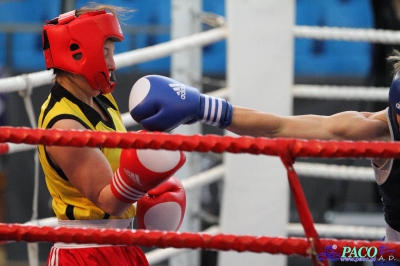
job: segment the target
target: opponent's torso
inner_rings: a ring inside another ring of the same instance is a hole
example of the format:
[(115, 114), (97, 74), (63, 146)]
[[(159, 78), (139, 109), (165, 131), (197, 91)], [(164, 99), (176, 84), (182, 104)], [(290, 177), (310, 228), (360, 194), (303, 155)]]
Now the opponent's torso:
[[(373, 168), (375, 172), (376, 180), (378, 184), (379, 191), (382, 197), (383, 208), (385, 215), (385, 219), (388, 225), (396, 231), (400, 231), (400, 159), (393, 158), (395, 159), (388, 159), (385, 164), (379, 167), (373, 164)], [(400, 141), (400, 136), (399, 127), (397, 122), (396, 115), (391, 108), (387, 108), (387, 113), (388, 123), (389, 127), (392, 141)]]
[[(83, 126), (89, 130), (98, 131), (107, 131), (111, 132), (116, 131), (126, 132), (116, 103), (111, 94), (101, 95), (94, 99), (103, 110), (104, 113), (109, 117), (109, 121), (103, 120), (97, 112), (89, 106), (79, 100), (61, 86), (54, 85), (48, 98), (42, 106), (38, 122), (38, 127), (45, 129), (51, 128), (54, 123), (63, 119), (72, 119), (80, 122)], [(62, 220), (92, 220), (114, 218), (132, 218), (135, 214), (135, 210), (134, 206), (130, 207), (121, 217), (111, 217), (106, 213), (91, 202), (77, 191), (68, 180), (62, 170), (54, 166), (49, 158), (43, 145), (38, 145), (39, 153), (39, 157), (44, 173), (48, 189), (53, 199), (52, 206), (57, 217)], [(101, 150), (109, 162), (114, 173), (118, 167), (121, 149), (115, 148), (101, 148)]]

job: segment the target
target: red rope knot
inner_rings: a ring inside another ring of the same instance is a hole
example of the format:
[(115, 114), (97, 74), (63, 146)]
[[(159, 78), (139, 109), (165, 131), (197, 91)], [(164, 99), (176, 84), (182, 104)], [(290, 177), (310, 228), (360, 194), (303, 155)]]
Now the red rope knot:
[(276, 139), (276, 149), (279, 156), (288, 171), (294, 171), (293, 166), (293, 165), (295, 161), (295, 157), (293, 154), (293, 148), (296, 144), (296, 140), (294, 139)]

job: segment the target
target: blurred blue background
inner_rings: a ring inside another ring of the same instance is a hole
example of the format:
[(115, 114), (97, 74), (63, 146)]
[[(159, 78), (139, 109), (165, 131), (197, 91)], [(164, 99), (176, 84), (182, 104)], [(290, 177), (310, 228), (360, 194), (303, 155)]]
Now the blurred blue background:
[[(387, 46), (386, 50), (370, 43), (361, 42), (323, 41), (308, 39), (294, 39), (294, 83), (314, 84), (357, 85), (372, 85), (387, 86), (391, 80), (391, 72), (384, 66), (386, 57), (385, 53), (391, 51), (392, 46)], [(0, 0), (0, 77), (45, 70), (42, 48), (41, 28), (45, 21), (56, 17), (62, 12), (67, 2), (75, 4), (77, 9), (90, 1), (75, 0)], [(296, 25), (360, 28), (376, 28), (376, 21), (387, 22), (390, 29), (399, 28), (396, 18), (375, 19), (374, 11), (384, 16), (391, 7), (388, 0), (296, 0), (295, 21)], [(303, 178), (301, 181), (315, 221), (319, 223), (326, 222), (324, 214), (328, 211), (376, 211), (381, 209), (380, 200), (375, 184), (351, 181), (317, 180)], [(122, 26), (126, 41), (116, 44), (116, 54), (165, 42), (170, 40), (170, 0), (101, 0), (97, 1), (138, 10)], [(24, 152), (0, 158), (0, 221), (22, 223), (30, 220), (33, 180), (33, 152)], [(126, 68), (117, 70), (119, 88), (114, 93), (122, 112), (128, 111), (127, 99), (133, 82), (144, 74), (155, 73), (168, 75), (170, 67), (170, 56)], [(386, 107), (386, 103), (380, 103), (357, 101), (340, 101), (305, 99), (294, 99), (293, 115), (313, 113), (327, 115), (346, 110), (374, 111)], [(226, 41), (221, 41), (203, 48), (203, 75), (224, 79), (226, 70)], [(4, 117), (0, 116), (0, 124), (12, 126), (24, 126), (29, 125), (22, 98), (16, 93), (1, 95), (5, 113)], [(7, 256), (10, 261), (26, 261), (26, 243), (12, 243), (7, 245)], [(54, 215), (48, 204), (50, 198), (42, 178), (39, 202), (39, 218), (50, 217)], [(225, 0), (203, 0), (203, 10), (225, 16)], [(50, 90), (50, 84), (34, 91), (32, 95), (36, 115)], [(40, 243), (40, 256), (42, 263), (46, 260), (51, 244), (47, 243)], [(299, 261), (299, 257), (293, 256), (289, 259), (289, 266), (310, 265), (309, 260)], [(203, 265), (210, 266), (214, 265), (215, 259), (214, 255), (203, 256)], [(292, 203), (291, 212), (291, 222), (299, 222), (296, 210)], [(378, 8), (373, 9), (373, 3), (386, 11), (377, 12)], [(348, 160), (340, 163), (362, 164)], [(215, 89), (215, 85), (209, 85), (205, 90)], [(7, 184), (2, 186), (1, 180)], [(320, 188), (325, 188), (322, 194)]]
[[(2, 0), (0, 4), (0, 65), (10, 73), (16, 74), (26, 72), (39, 71), (44, 69), (44, 63), (42, 54), (40, 28), (44, 21), (54, 18), (62, 11), (63, 1), (57, 0), (48, 1), (42, 0), (30, 0), (8, 1)], [(371, 63), (371, 44), (362, 42), (322, 41), (307, 39), (296, 39), (294, 48), (295, 56), (295, 76), (367, 76)], [(117, 53), (123, 52), (167, 41), (170, 39), (169, 30), (170, 20), (170, 1), (150, 0), (115, 0), (102, 2), (132, 8), (138, 10), (123, 26), (126, 40), (117, 46)], [(364, 28), (374, 28), (373, 13), (370, 1), (366, 0), (296, 0), (296, 25), (323, 26)], [(204, 47), (203, 70), (206, 75), (219, 75), (225, 73), (226, 60), (225, 55), (225, 40), (209, 46)], [(142, 72), (169, 72), (170, 57), (133, 66), (131, 70)], [(203, 10), (225, 16), (224, 0), (203, 0)], [(155, 32), (133, 30), (150, 24), (159, 30)], [(75, 2), (77, 9), (90, 1), (76, 0)]]

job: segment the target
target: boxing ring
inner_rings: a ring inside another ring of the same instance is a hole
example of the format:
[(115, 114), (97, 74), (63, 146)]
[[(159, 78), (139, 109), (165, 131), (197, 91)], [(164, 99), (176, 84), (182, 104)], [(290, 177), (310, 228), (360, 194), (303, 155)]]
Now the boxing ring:
[[(187, 249), (296, 255), (310, 258), (315, 265), (328, 265), (328, 261), (318, 259), (327, 246), (336, 247), (336, 252), (342, 254), (344, 247), (364, 248), (378, 248), (382, 245), (395, 252), (382, 255), (387, 259), (389, 255), (400, 260), (400, 247), (398, 243), (361, 240), (359, 239), (380, 239), (385, 233), (384, 228), (328, 225), (314, 223), (298, 177), (318, 177), (341, 180), (354, 180), (362, 182), (374, 181), (372, 169), (363, 167), (326, 165), (322, 164), (294, 162), (298, 158), (393, 158), (400, 153), (400, 143), (329, 141), (309, 141), (294, 139), (276, 139), (241, 137), (206, 135), (190, 135), (155, 133), (112, 133), (81, 131), (42, 130), (36, 129), (36, 120), (30, 98), (33, 88), (51, 84), (52, 76), (51, 71), (42, 71), (18, 76), (0, 79), (0, 93), (19, 93), (23, 98), (30, 122), (30, 127), (0, 127), (0, 154), (4, 156), (11, 154), (35, 149), (37, 144), (65, 146), (74, 146), (165, 149), (192, 152), (203, 152), (264, 155), (278, 157), (286, 169), (289, 185), (300, 218), (301, 224), (287, 224), (288, 237), (278, 237), (223, 234), (217, 225), (202, 232), (166, 232), (139, 230), (64, 228), (56, 226), (55, 218), (37, 220), (37, 200), (38, 168), (35, 169), (35, 190), (32, 211), (32, 219), (25, 224), (0, 224), (0, 241), (22, 241), (31, 244), (39, 242), (53, 242), (140, 245), (146, 247), (158, 247), (163, 249), (151, 251), (147, 255), (150, 263), (158, 263)], [(116, 55), (115, 59), (118, 69), (166, 56), (183, 49), (205, 46), (225, 39), (229, 36), (228, 26), (223, 26), (161, 44)], [(400, 37), (397, 32), (365, 29), (322, 28), (303, 26), (295, 26), (292, 33), (294, 38), (330, 39), (392, 44), (400, 44)], [(388, 88), (302, 85), (293, 85), (292, 94), (294, 98), (386, 101)], [(222, 180), (226, 170), (223, 164), (182, 181), (189, 194), (191, 189), (204, 186)], [(222, 88), (211, 93), (215, 96), (229, 98), (229, 88)], [(122, 117), (127, 128), (136, 124), (126, 112)], [(351, 238), (339, 240), (334, 238)], [(32, 265), (36, 262), (30, 259)]]

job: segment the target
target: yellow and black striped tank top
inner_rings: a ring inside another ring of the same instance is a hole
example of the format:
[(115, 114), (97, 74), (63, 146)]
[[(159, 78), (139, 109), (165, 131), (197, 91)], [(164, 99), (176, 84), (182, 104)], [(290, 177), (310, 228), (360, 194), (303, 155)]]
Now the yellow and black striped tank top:
[[(95, 100), (107, 115), (111, 118), (110, 122), (103, 120), (100, 115), (92, 108), (78, 99), (61, 86), (56, 84), (52, 87), (51, 92), (47, 99), (42, 106), (38, 122), (38, 128), (48, 129), (52, 127), (55, 122), (64, 119), (72, 119), (78, 121), (85, 127), (90, 130), (97, 131), (113, 131), (126, 132), (117, 104), (111, 94), (96, 96)], [(44, 172), (47, 187), (52, 197), (52, 207), (58, 219), (65, 220), (90, 220), (128, 218), (132, 218), (135, 214), (135, 207), (132, 205), (122, 216), (118, 217), (111, 216), (104, 212), (76, 190), (68, 180), (68, 178), (60, 168), (54, 166), (49, 157), (43, 145), (38, 145), (40, 162)], [(114, 173), (119, 165), (119, 160), (121, 149), (115, 148), (100, 148), (109, 162)]]

